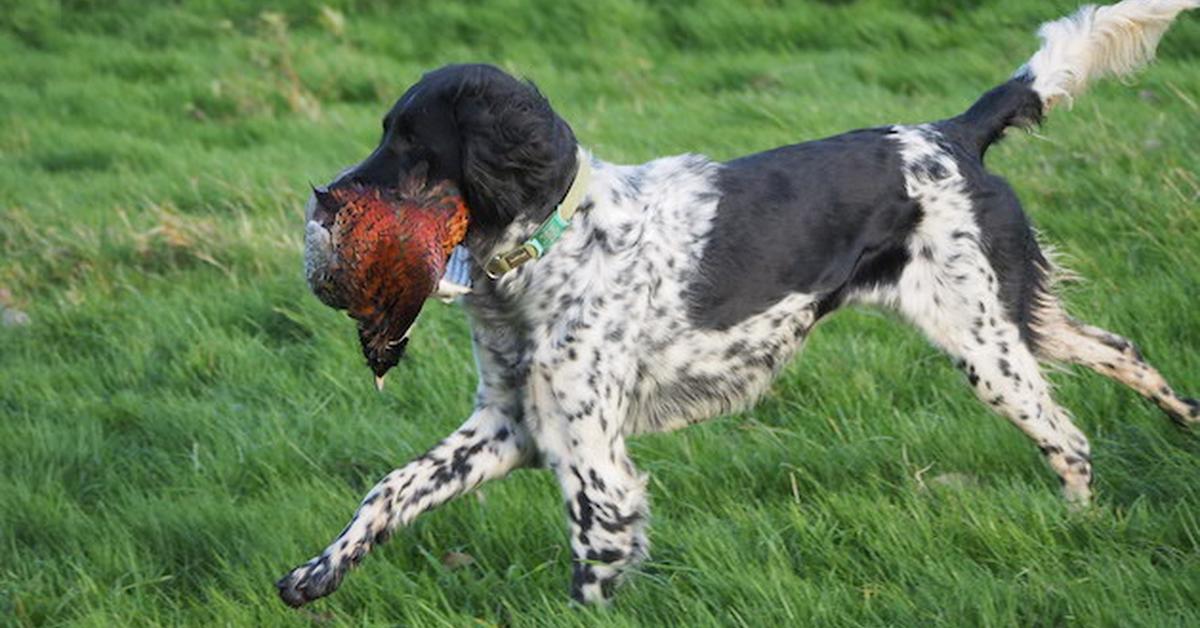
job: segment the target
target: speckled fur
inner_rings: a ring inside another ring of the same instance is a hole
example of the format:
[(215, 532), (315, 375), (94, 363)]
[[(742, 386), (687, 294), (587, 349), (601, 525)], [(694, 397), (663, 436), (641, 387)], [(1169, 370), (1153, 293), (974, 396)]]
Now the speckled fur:
[[(329, 592), (366, 552), (421, 512), (535, 459), (556, 473), (565, 496), (575, 563), (573, 596), (584, 601), (606, 600), (623, 569), (644, 557), (649, 547), (645, 532), (648, 510), (644, 476), (635, 469), (624, 447), (627, 435), (668, 430), (751, 406), (800, 346), (816, 319), (813, 295), (794, 294), (765, 311), (725, 330), (699, 329), (688, 320), (687, 287), (696, 275), (717, 197), (713, 182), (719, 165), (705, 158), (691, 155), (664, 159), (636, 167), (614, 166), (595, 159), (592, 185), (571, 228), (545, 259), (524, 266), (493, 283), (477, 274), (474, 291), (462, 300), (473, 322), (473, 337), (480, 374), (476, 411), (464, 425), (427, 454), (384, 478), (367, 496), (350, 524), (324, 552), (290, 575), (296, 604)], [(534, 225), (516, 224), (495, 248), (500, 249), (529, 234)], [(474, 251), (483, 260), (490, 251)]]
[[(979, 399), (1031, 437), (1062, 482), (1067, 501), (1079, 507), (1089, 499), (1092, 470), (1088, 441), (1053, 399), (1039, 360), (1079, 363), (1138, 390), (1182, 424), (1200, 422), (1198, 402), (1180, 397), (1125, 339), (1070, 318), (1050, 289), (1053, 270), (1039, 251), (1012, 190), (982, 167), (982, 152), (1010, 126), (1036, 121), (1052, 95), (1031, 90), (1032, 71), (1057, 71), (1066, 62), (1047, 57), (983, 98), (963, 116), (933, 124), (876, 129), (850, 142), (822, 144), (813, 150), (856, 150), (891, 168), (894, 178), (865, 180), (860, 172), (834, 173), (855, 190), (895, 178), (887, 192), (915, 221), (897, 221), (879, 242), (899, 248), (820, 290), (786, 289), (761, 308), (733, 308), (713, 326), (694, 310), (697, 286), (706, 286), (713, 268), (738, 278), (737, 260), (705, 258), (709, 243), (730, 233), (718, 229), (721, 202), (745, 198), (722, 193), (721, 174), (728, 166), (694, 155), (665, 158), (638, 166), (617, 166), (592, 158), (593, 179), (571, 227), (545, 257), (492, 281), (475, 268), (474, 289), (462, 301), (470, 317), (479, 377), (475, 412), (460, 428), (420, 458), (387, 475), (369, 492), (346, 529), (319, 555), (278, 582), (283, 600), (296, 606), (330, 593), (367, 552), (424, 511), (522, 466), (542, 465), (557, 475), (568, 516), (573, 560), (572, 596), (583, 602), (607, 602), (622, 574), (648, 554), (646, 477), (636, 469), (625, 446), (628, 435), (669, 430), (751, 406), (800, 347), (820, 317), (846, 303), (879, 307), (900, 313), (956, 361)], [(520, 242), (534, 231), (538, 221), (518, 217), (499, 233), (468, 232), (466, 242), (476, 262)], [(852, 236), (863, 227), (853, 220), (835, 224), (837, 234)], [(1136, 14), (1143, 2), (1129, 0), (1120, 6)], [(1002, 241), (1014, 235), (1017, 248), (1004, 251)], [(321, 262), (321, 251), (308, 251), (310, 261)], [(774, 169), (786, 161), (761, 160)], [(726, 280), (723, 294), (738, 294)]]
[[(548, 256), (491, 282), (480, 274), (463, 302), (470, 316), (480, 377), (476, 410), (463, 426), (427, 454), (385, 477), (367, 496), (349, 525), (322, 554), (291, 574), (298, 603), (328, 593), (365, 553), (417, 515), (486, 481), (535, 461), (556, 473), (566, 502), (574, 562), (573, 597), (588, 602), (607, 600), (622, 572), (648, 554), (646, 481), (628, 456), (625, 440), (628, 435), (669, 430), (751, 406), (800, 347), (816, 321), (819, 295), (794, 294), (724, 331), (698, 327), (688, 318), (687, 289), (697, 274), (718, 196), (713, 182), (720, 164), (689, 154), (632, 167), (595, 161), (592, 186), (571, 228)], [(1034, 347), (1024, 342), (999, 297), (996, 275), (986, 258), (964, 176), (934, 126), (892, 128), (889, 136), (905, 162), (906, 193), (920, 203), (924, 217), (909, 240), (910, 259), (897, 282), (852, 292), (846, 302), (879, 306), (899, 312), (957, 360), (978, 397), (1032, 438), (1063, 482), (1065, 496), (1075, 504), (1087, 503), (1091, 475), (1088, 441), (1051, 397), (1037, 357), (1082, 363), (1139, 389), (1182, 421), (1195, 421), (1195, 403), (1180, 399), (1126, 341), (1067, 320), (1056, 302), (1047, 295), (1037, 330), (1046, 340)], [(519, 240), (535, 226), (517, 223), (497, 249)]]

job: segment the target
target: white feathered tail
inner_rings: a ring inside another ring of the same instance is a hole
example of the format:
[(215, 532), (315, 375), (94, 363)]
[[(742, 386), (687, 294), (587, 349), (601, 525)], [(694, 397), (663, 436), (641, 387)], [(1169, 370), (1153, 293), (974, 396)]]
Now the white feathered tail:
[(1014, 76), (1032, 78), (1032, 88), (1042, 100), (1044, 113), (1064, 99), (1069, 107), (1073, 98), (1083, 92), (1091, 81), (1108, 76), (1125, 76), (1133, 73), (1152, 60), (1159, 41), (1177, 15), (1183, 11), (1200, 7), (1200, 0), (1126, 0), (1110, 6), (1085, 6), (1072, 15), (1043, 24), (1037, 32), (1044, 44)]

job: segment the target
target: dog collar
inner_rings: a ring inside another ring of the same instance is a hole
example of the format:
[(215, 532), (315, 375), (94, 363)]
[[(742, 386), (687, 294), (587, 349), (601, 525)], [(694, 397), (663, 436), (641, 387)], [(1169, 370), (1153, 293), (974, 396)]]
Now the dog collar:
[(489, 260), (484, 269), (489, 278), (495, 279), (525, 263), (542, 257), (549, 248), (559, 240), (569, 225), (571, 219), (576, 212), (588, 187), (591, 171), (590, 159), (582, 147), (577, 147), (577, 171), (571, 186), (563, 199), (551, 214), (527, 240), (518, 247), (495, 255)]

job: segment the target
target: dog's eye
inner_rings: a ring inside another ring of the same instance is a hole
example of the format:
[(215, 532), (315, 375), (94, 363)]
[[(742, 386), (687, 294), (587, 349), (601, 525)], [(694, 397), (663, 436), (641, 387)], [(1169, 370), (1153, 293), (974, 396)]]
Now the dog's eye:
[(415, 144), (415, 139), (414, 134), (410, 131), (404, 131), (396, 130), (396, 131), (390, 141), (390, 146), (394, 149), (398, 151), (404, 150)]

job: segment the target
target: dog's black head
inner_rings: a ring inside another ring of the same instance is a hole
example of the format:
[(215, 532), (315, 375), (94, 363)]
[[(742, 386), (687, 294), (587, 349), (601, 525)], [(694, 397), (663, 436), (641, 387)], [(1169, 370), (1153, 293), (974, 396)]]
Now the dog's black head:
[(541, 221), (566, 193), (576, 170), (576, 141), (570, 126), (552, 110), (548, 102), (532, 84), (519, 80), (489, 65), (451, 65), (428, 73), (399, 99), (383, 120), (383, 135), (378, 147), (364, 161), (341, 176), (332, 186), (357, 184), (388, 189), (416, 175), (432, 183), (448, 181), (462, 190), (470, 209), (472, 229), (500, 230), (519, 216)]

